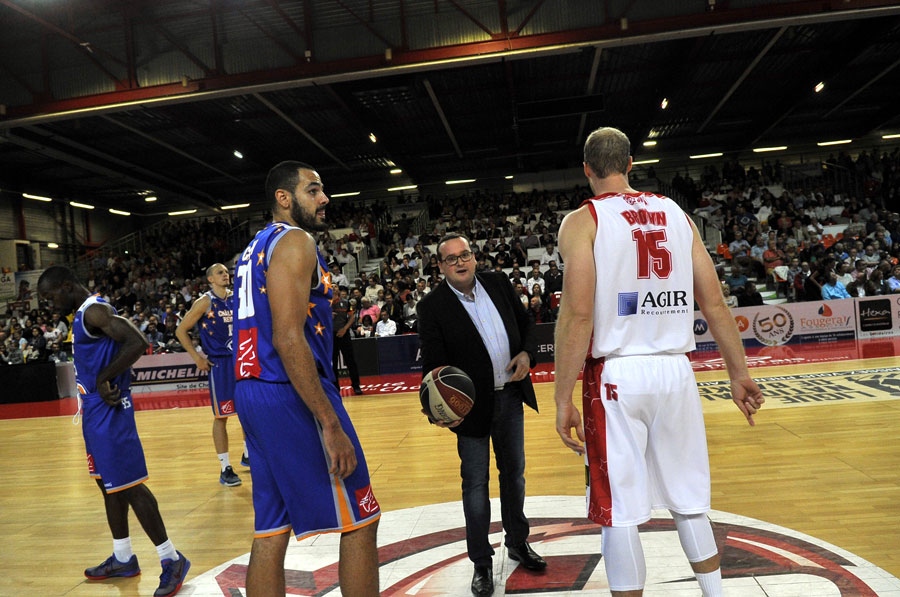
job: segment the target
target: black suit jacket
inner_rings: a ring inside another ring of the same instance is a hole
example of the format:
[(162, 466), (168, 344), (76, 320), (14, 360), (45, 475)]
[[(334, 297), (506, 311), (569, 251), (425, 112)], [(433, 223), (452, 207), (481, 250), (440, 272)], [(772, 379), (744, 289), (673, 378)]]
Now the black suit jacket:
[[(494, 373), (490, 357), (476, 327), (458, 298), (445, 280), (417, 304), (418, 327), (424, 375), (436, 367), (450, 365), (465, 371), (473, 381), (476, 393), (474, 407), (461, 424), (451, 430), (463, 435), (481, 437), (490, 434), (494, 395)], [(475, 275), (490, 296), (502, 319), (507, 332), (510, 349), (509, 360), (523, 350), (529, 354), (531, 367), (535, 366), (536, 341), (533, 324), (504, 273), (484, 272)], [(525, 403), (537, 411), (537, 402), (530, 374), (518, 383)]]

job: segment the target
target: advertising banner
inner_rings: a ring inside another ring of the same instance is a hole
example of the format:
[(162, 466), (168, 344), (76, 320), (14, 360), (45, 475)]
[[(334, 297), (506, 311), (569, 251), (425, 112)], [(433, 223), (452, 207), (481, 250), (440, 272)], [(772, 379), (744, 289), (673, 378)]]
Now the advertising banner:
[(132, 394), (151, 391), (172, 391), (206, 389), (208, 385), (208, 373), (199, 370), (188, 353), (172, 353), (168, 354), (148, 355), (140, 357), (133, 367)]
[(859, 339), (867, 339), (885, 337), (900, 334), (900, 295), (885, 295), (856, 299), (856, 312), (858, 324), (857, 335)]
[[(856, 299), (817, 301), (737, 308), (731, 309), (745, 346), (778, 346), (808, 342), (825, 343), (854, 338), (856, 327)], [(695, 313), (694, 332), (698, 351), (715, 350), (715, 344), (707, 322), (699, 311)]]

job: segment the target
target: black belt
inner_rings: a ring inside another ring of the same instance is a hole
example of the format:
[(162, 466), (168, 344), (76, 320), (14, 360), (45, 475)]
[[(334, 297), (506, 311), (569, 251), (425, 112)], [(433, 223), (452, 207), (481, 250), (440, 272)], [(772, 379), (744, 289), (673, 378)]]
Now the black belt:
[(493, 388), (495, 392), (499, 392), (501, 391), (513, 389), (515, 387), (514, 382), (509, 382), (502, 386)]

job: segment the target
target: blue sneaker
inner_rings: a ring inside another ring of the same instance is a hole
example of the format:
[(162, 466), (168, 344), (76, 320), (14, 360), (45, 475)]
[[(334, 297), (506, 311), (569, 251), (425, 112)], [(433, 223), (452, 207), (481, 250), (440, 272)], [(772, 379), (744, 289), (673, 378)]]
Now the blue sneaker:
[(250, 461), (249, 456), (243, 454), (240, 463), (240, 465), (246, 467), (250, 467)]
[(239, 486), (242, 484), (240, 477), (236, 474), (231, 466), (227, 466), (225, 470), (221, 472), (219, 482), (223, 485), (230, 487)]
[(160, 584), (154, 594), (154, 597), (171, 597), (177, 594), (181, 587), (187, 575), (191, 565), (190, 561), (180, 552), (177, 552), (179, 559), (175, 561), (168, 559), (162, 561), (162, 572), (160, 576)]
[(139, 575), (141, 572), (136, 555), (133, 554), (131, 558), (125, 563), (120, 562), (112, 555), (102, 563), (95, 567), (85, 569), (84, 573), (86, 577), (91, 580), (103, 580), (116, 577), (133, 577)]

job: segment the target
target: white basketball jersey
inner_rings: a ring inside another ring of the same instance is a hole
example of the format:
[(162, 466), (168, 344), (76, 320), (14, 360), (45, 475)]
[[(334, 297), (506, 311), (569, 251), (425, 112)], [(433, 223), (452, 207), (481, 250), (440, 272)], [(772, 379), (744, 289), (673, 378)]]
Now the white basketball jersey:
[[(694, 309), (692, 257), (693, 231), (687, 216), (670, 198), (649, 193), (610, 194), (596, 196), (588, 202), (597, 223), (594, 251), (597, 272), (595, 295), (592, 355), (597, 358), (609, 355), (627, 356), (666, 353), (684, 353), (694, 350), (693, 319)], [(565, 275), (577, 275), (576, 271)]]

